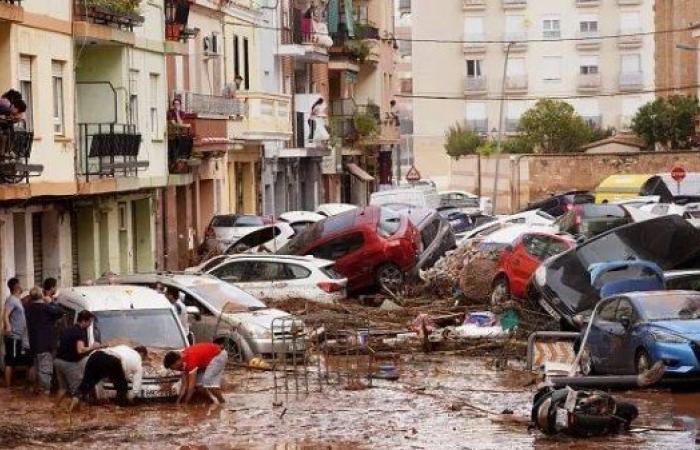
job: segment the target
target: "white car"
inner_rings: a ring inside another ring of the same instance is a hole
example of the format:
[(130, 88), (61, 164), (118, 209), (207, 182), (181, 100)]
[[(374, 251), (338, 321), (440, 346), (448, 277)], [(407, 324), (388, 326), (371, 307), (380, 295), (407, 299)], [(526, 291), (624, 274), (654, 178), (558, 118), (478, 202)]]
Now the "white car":
[(328, 203), (319, 205), (316, 211), (317, 214), (327, 217), (338, 215), (343, 213), (357, 208), (357, 206), (355, 205), (343, 203)]
[(656, 203), (642, 206), (638, 209), (648, 212), (654, 216), (679, 215), (686, 219), (700, 219), (700, 203), (689, 203), (682, 205), (670, 203)]
[(333, 303), (346, 299), (347, 279), (336, 273), (333, 269), (334, 262), (309, 256), (297, 256), (254, 254), (241, 254), (228, 257), (219, 261), (214, 267), (208, 267), (206, 272), (243, 290), (256, 297), (269, 300), (300, 299), (322, 303)]
[(499, 217), (494, 221), (486, 223), (467, 232), (464, 236), (458, 243), (458, 247), (465, 245), (471, 239), (484, 237), (498, 230), (511, 225), (520, 225), (537, 226), (552, 227), (556, 219), (546, 212), (539, 210), (531, 210), (507, 216), (503, 216)]
[(492, 200), (488, 197), (480, 197), (472, 193), (462, 191), (452, 190), (450, 191), (440, 191), (439, 194), (441, 198), (441, 205), (446, 206), (451, 206), (462, 210), (467, 213), (471, 213), (479, 211), (486, 215), (490, 215), (493, 213)]
[(281, 214), (278, 220), (289, 224), (294, 230), (296, 234), (302, 231), (309, 226), (326, 218), (326, 216), (314, 212), (306, 211), (292, 211)]
[(656, 204), (660, 202), (660, 196), (656, 195), (651, 196), (644, 196), (628, 198), (613, 201), (611, 204), (614, 204), (628, 207), (641, 208), (647, 205), (652, 205)]
[(296, 233), (290, 224), (283, 222), (278, 222), (271, 225), (266, 225), (251, 232), (230, 243), (224, 247), (220, 246), (218, 250), (225, 254), (230, 255), (241, 253), (257, 253), (261, 252), (274, 253), (285, 245)]
[(240, 238), (266, 225), (266, 219), (260, 216), (248, 215), (242, 215), (228, 214), (224, 215), (214, 215), (205, 231), (205, 243), (208, 249), (212, 249), (215, 245), (221, 251)]

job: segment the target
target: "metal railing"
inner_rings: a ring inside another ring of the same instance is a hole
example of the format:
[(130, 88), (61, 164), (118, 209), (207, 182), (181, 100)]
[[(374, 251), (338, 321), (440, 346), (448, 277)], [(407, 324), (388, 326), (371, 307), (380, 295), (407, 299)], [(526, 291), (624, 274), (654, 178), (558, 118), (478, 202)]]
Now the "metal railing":
[(244, 116), (246, 112), (245, 104), (240, 99), (228, 97), (201, 94), (185, 91), (175, 91), (171, 97), (181, 99), (182, 110), (187, 114), (206, 115), (237, 116)]
[(590, 73), (588, 74), (579, 74), (577, 84), (578, 84), (578, 88), (583, 89), (595, 89), (600, 87), (602, 82), (601, 75), (598, 73)]
[(168, 133), (168, 161), (170, 173), (188, 173), (190, 169), (187, 161), (191, 158), (194, 144), (194, 138), (189, 127), (180, 127), (170, 126)]
[(134, 13), (128, 13), (120, 12), (113, 8), (102, 6), (91, 6), (84, 0), (74, 0), (74, 16), (75, 20), (86, 21), (97, 24), (111, 26), (121, 29), (132, 31), (135, 26), (142, 26), (145, 20), (144, 17)]
[(190, 11), (190, 0), (166, 0), (164, 12), (165, 13), (166, 39), (172, 41), (185, 41), (194, 36), (195, 30), (187, 28)]
[(34, 133), (29, 131), (14, 130), (11, 125), (0, 128), (0, 184), (15, 184), (24, 181), (29, 183), (29, 177), (39, 175), (43, 170), (43, 165), (29, 164), (29, 160), (32, 148)]
[(136, 130), (136, 125), (128, 124), (102, 123), (79, 123), (78, 128), (78, 166), (75, 171), (80, 175), (84, 175), (87, 181), (93, 176), (101, 177), (130, 176), (137, 176), (139, 168), (148, 168), (148, 161), (138, 161), (138, 155), (142, 139), (141, 134)]
[(465, 79), (465, 86), (464, 88), (466, 92), (481, 92), (486, 90), (486, 77), (481, 76), (479, 77), (467, 76)]

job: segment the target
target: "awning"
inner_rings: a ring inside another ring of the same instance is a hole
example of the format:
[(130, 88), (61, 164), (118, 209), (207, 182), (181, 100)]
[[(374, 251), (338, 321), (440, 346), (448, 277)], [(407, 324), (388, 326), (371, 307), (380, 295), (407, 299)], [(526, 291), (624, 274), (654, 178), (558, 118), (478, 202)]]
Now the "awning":
[(346, 166), (347, 170), (353, 175), (359, 179), (364, 182), (370, 182), (376, 179), (368, 173), (363, 169), (354, 163), (347, 163)]

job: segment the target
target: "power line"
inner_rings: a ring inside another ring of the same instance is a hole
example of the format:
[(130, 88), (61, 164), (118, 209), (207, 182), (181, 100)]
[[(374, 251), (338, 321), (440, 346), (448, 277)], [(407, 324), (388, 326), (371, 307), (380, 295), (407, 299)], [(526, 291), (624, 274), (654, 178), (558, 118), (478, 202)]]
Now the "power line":
[(551, 96), (515, 96), (511, 97), (505, 96), (486, 96), (464, 97), (451, 96), (412, 94), (394, 94), (395, 97), (415, 99), (436, 100), (458, 100), (463, 101), (467, 100), (480, 101), (499, 101), (503, 100), (510, 101), (521, 101), (546, 99), (557, 100), (567, 100), (606, 97), (633, 96), (643, 94), (650, 94), (661, 93), (692, 89), (700, 89), (700, 84), (681, 86), (636, 90), (632, 91), (603, 93), (597, 94), (587, 94)]

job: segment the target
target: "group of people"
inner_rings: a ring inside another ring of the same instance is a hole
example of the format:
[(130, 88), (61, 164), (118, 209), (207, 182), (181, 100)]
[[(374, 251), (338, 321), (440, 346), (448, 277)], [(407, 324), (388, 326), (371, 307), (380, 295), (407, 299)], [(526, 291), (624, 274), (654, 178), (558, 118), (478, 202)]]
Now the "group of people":
[(24, 120), (27, 107), (26, 103), (23, 99), (22, 95), (18, 90), (11, 89), (0, 95), (0, 126), (9, 126), (19, 123)]
[[(64, 311), (57, 303), (57, 281), (53, 278), (46, 278), (41, 289), (34, 286), (26, 297), (20, 282), (16, 277), (8, 281), (10, 296), (6, 299), (2, 313), (4, 339), (5, 387), (11, 387), (18, 368), (27, 368), (27, 380), (36, 392), (49, 395), (56, 385), (58, 393), (57, 406), (67, 397), (71, 397), (70, 410), (95, 398), (95, 386), (107, 379), (115, 389), (117, 402), (121, 405), (130, 404), (141, 391), (144, 370), (143, 365), (149, 357), (147, 348), (138, 346), (133, 348), (127, 345), (103, 345), (94, 338), (90, 340), (89, 331), (97, 318), (88, 310), (79, 311), (73, 323), (59, 328), (59, 324), (65, 316)], [(163, 364), (166, 369), (181, 372), (181, 379), (178, 403), (188, 403), (196, 392), (201, 391), (214, 405), (225, 402), (221, 392), (221, 381), (229, 356), (222, 346), (212, 343), (199, 343), (178, 351), (169, 351), (164, 357)], [(178, 314), (185, 315), (185, 307), (175, 294), (166, 290), (164, 294), (168, 297)], [(93, 330), (92, 336), (100, 335)]]

